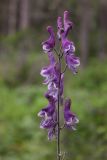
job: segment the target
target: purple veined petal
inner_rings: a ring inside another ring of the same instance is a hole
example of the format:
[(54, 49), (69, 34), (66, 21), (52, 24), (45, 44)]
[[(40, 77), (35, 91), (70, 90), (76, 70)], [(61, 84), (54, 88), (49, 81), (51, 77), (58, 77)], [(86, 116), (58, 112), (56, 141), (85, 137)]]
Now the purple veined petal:
[(65, 56), (66, 61), (66, 65), (67, 64), (69, 69), (74, 73), (72, 74), (76, 74), (77, 73), (77, 69), (80, 64), (80, 59), (73, 54), (69, 55), (69, 54)]
[(74, 53), (75, 52), (75, 48), (74, 43), (70, 41), (66, 38), (62, 39), (62, 46), (65, 54), (69, 53), (70, 54)]
[(64, 25), (65, 37), (67, 37), (69, 30), (72, 29), (73, 25), (72, 21), (69, 20), (69, 12), (68, 11), (64, 11)]
[(58, 27), (57, 35), (59, 40), (61, 40), (61, 36), (63, 32), (64, 34), (63, 22), (62, 21), (62, 17), (58, 17), (57, 22), (57, 29)]
[(56, 101), (54, 100), (53, 96), (49, 95), (49, 93), (47, 91), (45, 94), (45, 98), (47, 98), (47, 100), (48, 100), (50, 104), (55, 104)]
[(49, 102), (48, 106), (47, 106), (41, 110), (38, 114), (39, 117), (43, 117), (46, 118), (50, 117), (54, 114), (56, 107), (56, 103), (55, 105), (56, 102), (52, 96), (51, 96), (47, 93), (46, 92), (45, 96), (48, 100)]
[(50, 62), (51, 65), (55, 65), (56, 62), (55, 61), (54, 53), (52, 52), (48, 52), (48, 55)]
[(62, 17), (59, 16), (57, 19), (57, 25), (58, 29), (63, 29), (63, 26)]
[(56, 124), (57, 124), (55, 114), (56, 116), (56, 112), (54, 112), (52, 116), (43, 118), (40, 124), (40, 128), (45, 129), (55, 128)]
[(44, 83), (42, 84), (47, 84), (53, 80), (55, 76), (54, 73), (54, 67), (55, 66), (51, 65), (50, 66), (42, 68), (41, 73), (40, 71), (41, 76), (45, 77)]
[(39, 117), (48, 117), (52, 116), (55, 110), (55, 104), (49, 104), (49, 105), (41, 110), (38, 114)]
[(53, 49), (55, 45), (55, 37), (52, 26), (48, 26), (47, 29), (47, 30), (50, 35), (49, 39), (44, 42), (42, 42), (42, 46), (45, 53), (47, 53), (53, 50)]
[(57, 88), (55, 83), (51, 82), (53, 83), (49, 83), (48, 88), (48, 93), (51, 97), (52, 95), (54, 99), (57, 99), (58, 95), (58, 88)]
[(54, 64), (47, 67), (42, 68), (41, 72), (39, 73), (44, 77), (45, 77), (44, 83), (42, 84), (48, 84), (52, 82), (54, 82), (57, 86), (59, 77), (59, 70), (57, 62), (56, 65), (54, 62)]
[(53, 127), (54, 123), (53, 119), (50, 117), (46, 118), (48, 119), (43, 119), (40, 124), (40, 128), (43, 129), (48, 129), (52, 127)]
[(75, 128), (77, 123), (79, 123), (79, 121), (75, 114), (70, 111), (71, 101), (70, 99), (66, 99), (64, 109), (64, 113), (65, 125), (67, 128), (71, 128), (72, 130), (76, 130), (76, 128)]
[(51, 140), (55, 138), (56, 137), (55, 130), (54, 128), (50, 128), (48, 131), (48, 140)]
[(57, 114), (58, 113), (54, 112), (53, 117), (54, 122), (55, 122), (53, 126), (53, 128), (52, 126), (49, 130), (48, 128), (48, 140), (51, 140), (57, 137), (58, 134), (57, 129)]
[(57, 138), (57, 133), (58, 135), (57, 131), (57, 127), (53, 127), (53, 128), (48, 129), (48, 140), (50, 140), (50, 141), (56, 138)]
[(46, 112), (42, 110), (38, 113), (38, 117), (45, 117), (46, 113), (45, 115)]

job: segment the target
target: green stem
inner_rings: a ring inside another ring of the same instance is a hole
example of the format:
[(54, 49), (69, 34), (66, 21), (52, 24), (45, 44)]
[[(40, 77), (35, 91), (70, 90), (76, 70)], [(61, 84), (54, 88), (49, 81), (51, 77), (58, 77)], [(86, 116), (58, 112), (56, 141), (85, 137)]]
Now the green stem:
[(58, 61), (60, 68), (59, 80), (58, 87), (58, 100), (57, 113), (57, 123), (58, 121), (57, 127), (58, 131), (57, 142), (57, 160), (61, 160), (61, 152), (60, 139), (60, 89), (61, 75), (61, 61), (60, 54), (58, 57)]

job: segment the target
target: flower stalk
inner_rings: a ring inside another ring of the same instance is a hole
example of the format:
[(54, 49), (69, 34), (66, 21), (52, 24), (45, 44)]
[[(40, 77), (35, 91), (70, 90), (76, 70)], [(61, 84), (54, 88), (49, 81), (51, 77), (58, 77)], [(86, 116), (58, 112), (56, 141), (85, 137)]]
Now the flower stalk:
[(61, 160), (61, 153), (60, 140), (60, 98), (61, 100), (60, 94), (60, 90), (61, 76), (61, 59), (60, 54), (59, 52), (58, 61), (60, 67), (58, 68), (60, 68), (59, 73), (60, 71), (59, 75), (59, 79), (58, 88), (58, 99), (57, 112), (57, 123), (58, 121), (57, 128), (58, 132), (57, 141), (57, 159), (60, 160)]

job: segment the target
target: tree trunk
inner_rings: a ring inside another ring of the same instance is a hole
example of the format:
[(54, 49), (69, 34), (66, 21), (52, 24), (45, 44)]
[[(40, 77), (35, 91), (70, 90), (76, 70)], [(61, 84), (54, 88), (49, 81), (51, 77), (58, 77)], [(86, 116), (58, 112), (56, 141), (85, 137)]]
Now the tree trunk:
[(20, 0), (20, 11), (19, 15), (20, 13), (19, 24), (19, 28), (22, 30), (28, 28), (29, 24), (29, 0)]
[(104, 60), (106, 56), (106, 39), (107, 25), (106, 18), (107, 20), (107, 1), (105, 0), (101, 0), (100, 3), (99, 19), (99, 24), (100, 22), (99, 27), (100, 25), (99, 32), (99, 54), (98, 55), (100, 60)]
[(17, 16), (17, 4), (18, 0), (9, 0), (9, 12), (8, 25), (8, 34), (14, 34), (16, 32), (16, 28)]
[(80, 3), (79, 11), (80, 21), (80, 35), (79, 33), (80, 39), (80, 50), (81, 58), (82, 66), (86, 66), (87, 62), (88, 62), (89, 50), (89, 35), (91, 20), (92, 14), (90, 6), (90, 3), (86, 1), (88, 0), (81, 0)]

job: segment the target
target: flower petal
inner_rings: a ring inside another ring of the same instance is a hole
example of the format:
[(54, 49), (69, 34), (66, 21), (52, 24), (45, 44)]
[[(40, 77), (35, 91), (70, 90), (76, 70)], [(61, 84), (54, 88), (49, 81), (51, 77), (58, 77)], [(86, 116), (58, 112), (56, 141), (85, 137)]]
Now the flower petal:
[(76, 129), (76, 127), (75, 129), (76, 125), (79, 121), (75, 114), (70, 111), (71, 101), (70, 99), (66, 99), (65, 103), (64, 112), (65, 126), (68, 128), (70, 128), (74, 130)]
[(55, 37), (52, 26), (48, 26), (47, 28), (47, 32), (48, 31), (50, 35), (49, 39), (44, 42), (42, 42), (42, 46), (45, 53), (47, 53), (53, 50), (53, 49), (55, 45)]

